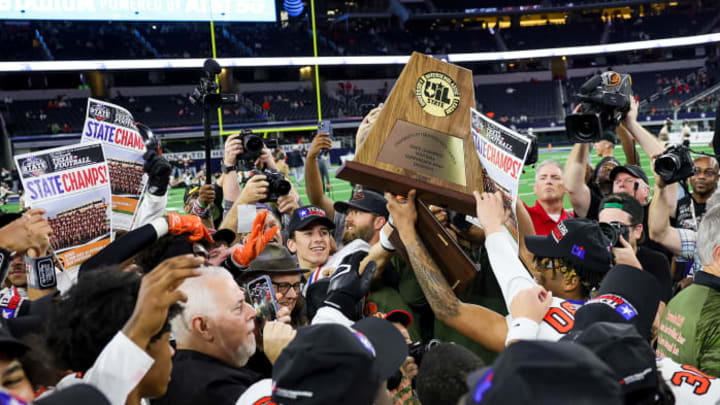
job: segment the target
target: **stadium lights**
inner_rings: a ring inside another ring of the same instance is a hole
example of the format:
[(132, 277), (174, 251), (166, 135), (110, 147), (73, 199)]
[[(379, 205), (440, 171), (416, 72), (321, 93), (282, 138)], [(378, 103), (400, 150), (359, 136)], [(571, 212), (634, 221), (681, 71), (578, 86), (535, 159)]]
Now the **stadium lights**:
[[(523, 59), (614, 53), (648, 49), (688, 46), (720, 42), (720, 33), (714, 33), (694, 36), (598, 45), (497, 52), (463, 53), (447, 54), (448, 62), (459, 63), (464, 62), (501, 61)], [(60, 61), (38, 61), (0, 62), (0, 72), (26, 72), (116, 70), (151, 70), (189, 68), (202, 68), (205, 58), (188, 58), (186, 59), (151, 59)], [(220, 65), (224, 67), (304, 66), (317, 64), (322, 66), (341, 65), (365, 65), (406, 64), (410, 56), (321, 56), (316, 58), (311, 56), (292, 57), (238, 58), (216, 58)]]

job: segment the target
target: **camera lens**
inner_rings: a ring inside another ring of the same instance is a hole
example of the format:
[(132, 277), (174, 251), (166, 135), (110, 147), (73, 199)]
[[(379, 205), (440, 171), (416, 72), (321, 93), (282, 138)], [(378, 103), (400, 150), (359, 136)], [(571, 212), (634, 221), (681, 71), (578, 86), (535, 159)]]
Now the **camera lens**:
[(290, 192), (291, 188), (291, 183), (284, 179), (282, 180), (277, 181), (276, 188), (277, 194), (281, 196), (287, 195)]
[(577, 137), (581, 139), (588, 140), (592, 139), (594, 135), (592, 122), (584, 120), (580, 123), (576, 129), (577, 133)]
[(618, 243), (619, 237), (619, 233), (617, 229), (608, 223), (599, 223), (600, 230), (603, 234), (610, 242), (610, 246), (614, 246)]
[(244, 141), (244, 147), (246, 152), (258, 152), (258, 153), (262, 150), (263, 146), (263, 141), (259, 136), (255, 135), (247, 135)]
[(655, 171), (664, 181), (668, 181), (674, 177), (674, 174), (678, 172), (681, 168), (679, 158), (673, 154), (667, 153), (658, 157), (655, 162)]

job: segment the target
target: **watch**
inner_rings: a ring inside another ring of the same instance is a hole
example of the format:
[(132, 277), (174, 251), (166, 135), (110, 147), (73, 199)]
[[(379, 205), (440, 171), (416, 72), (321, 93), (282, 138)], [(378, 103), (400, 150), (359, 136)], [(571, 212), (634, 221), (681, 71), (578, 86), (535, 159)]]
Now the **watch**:
[(224, 162), (221, 162), (221, 172), (224, 173), (228, 173), (237, 170), (235, 166), (228, 166), (224, 165)]

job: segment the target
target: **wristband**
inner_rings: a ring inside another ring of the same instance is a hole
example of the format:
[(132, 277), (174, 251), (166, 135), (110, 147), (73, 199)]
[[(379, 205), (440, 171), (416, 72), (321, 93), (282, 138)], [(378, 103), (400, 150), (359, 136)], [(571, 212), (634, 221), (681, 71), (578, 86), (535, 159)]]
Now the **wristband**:
[(39, 290), (52, 288), (57, 285), (55, 270), (52, 257), (51, 255), (37, 258), (31, 258), (26, 255), (25, 258), (25, 262), (27, 273), (27, 284), (29, 288), (37, 289)]
[(379, 236), (379, 240), (382, 248), (389, 252), (395, 252), (395, 249), (388, 237), (383, 230), (381, 230)]
[(539, 331), (540, 325), (536, 322), (528, 318), (521, 317), (513, 320), (509, 327), (505, 343), (506, 347), (515, 340), (536, 340)]
[(0, 248), (0, 285), (4, 284), (6, 278), (8, 273), (9, 265), (12, 259), (12, 255), (11, 252), (1, 247)]
[(192, 210), (192, 214), (196, 215), (202, 218), (207, 217), (209, 212), (209, 208), (205, 207), (204, 208), (197, 199), (195, 199), (193, 205)]

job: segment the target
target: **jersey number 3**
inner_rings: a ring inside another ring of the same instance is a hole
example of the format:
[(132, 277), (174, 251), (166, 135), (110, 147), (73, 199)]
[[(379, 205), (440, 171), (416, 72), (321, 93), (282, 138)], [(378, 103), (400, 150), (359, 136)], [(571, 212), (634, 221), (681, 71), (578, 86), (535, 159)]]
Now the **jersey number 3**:
[(698, 395), (702, 395), (708, 392), (712, 381), (716, 378), (703, 373), (694, 367), (687, 365), (682, 365), (681, 368), (687, 371), (678, 371), (673, 374), (671, 381), (674, 385), (679, 386), (684, 383), (686, 383), (695, 387), (693, 392)]

